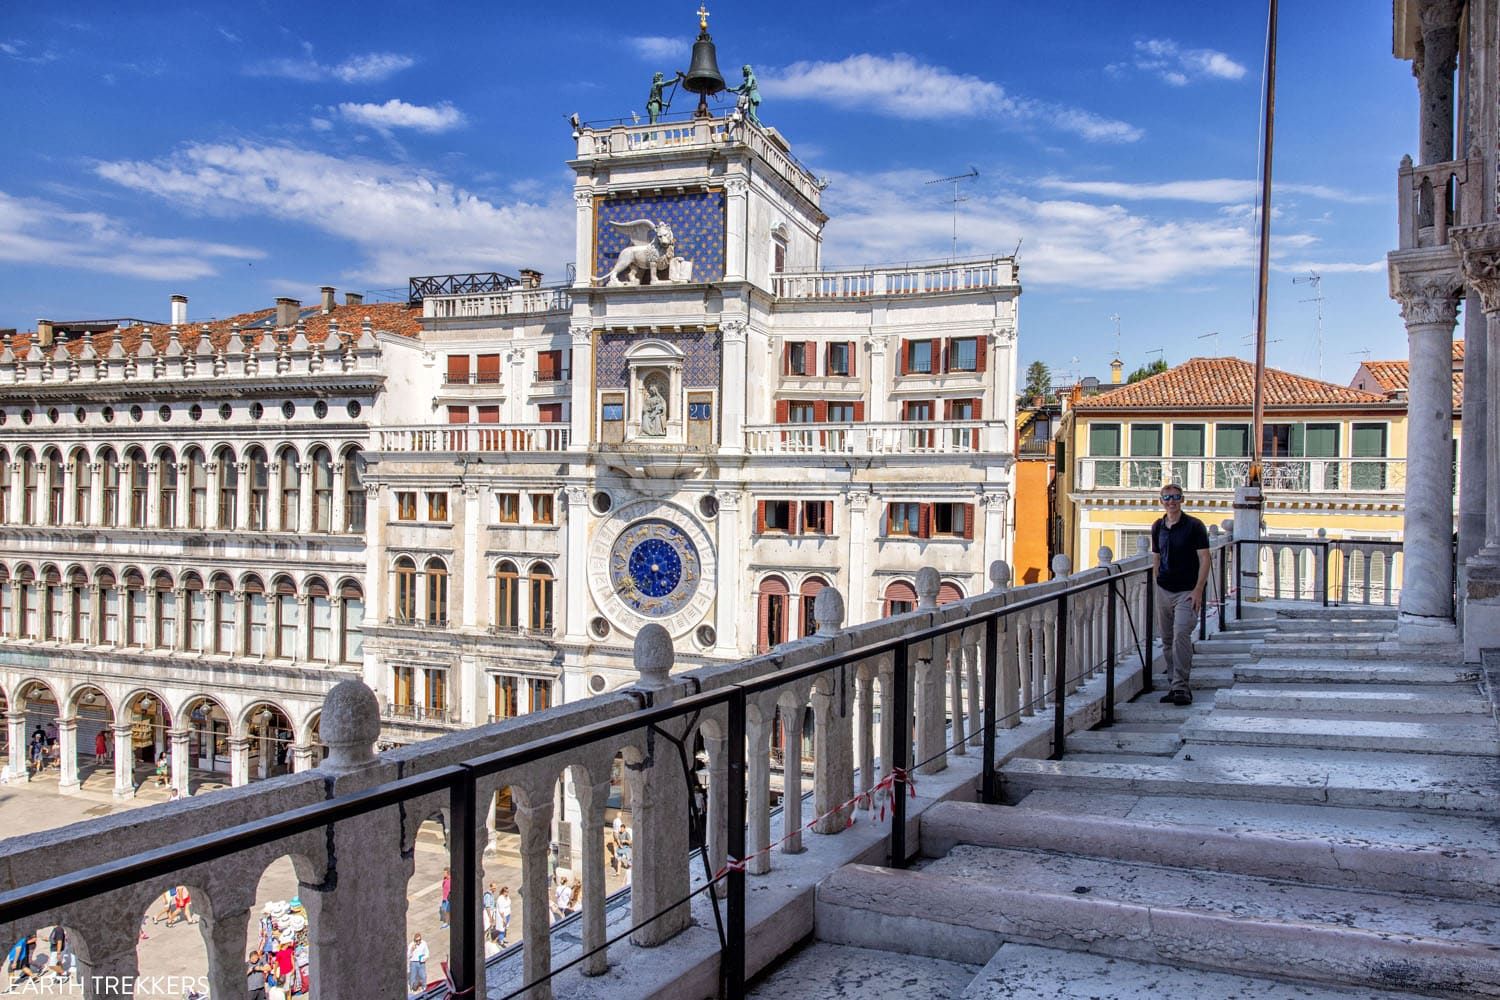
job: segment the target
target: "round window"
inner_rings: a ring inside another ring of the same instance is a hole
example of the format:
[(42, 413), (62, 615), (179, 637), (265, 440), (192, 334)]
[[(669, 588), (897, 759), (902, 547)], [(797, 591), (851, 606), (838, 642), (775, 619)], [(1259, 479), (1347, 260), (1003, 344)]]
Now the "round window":
[(603, 676), (598, 674), (595, 674), (590, 677), (588, 682), (590, 690), (594, 693), (602, 693), (607, 686), (607, 682)]
[(591, 502), (591, 507), (596, 514), (602, 515), (607, 513), (613, 508), (613, 500), (609, 493), (601, 490), (594, 493)]
[(262, 403), (258, 402), (253, 402), (250, 407), (250, 415), (252, 419), (259, 419), (263, 417), (264, 411), (264, 407)]
[(706, 624), (698, 627), (695, 634), (698, 644), (704, 648), (709, 648), (714, 646), (717, 640), (716, 631), (712, 626)]
[(56, 424), (60, 418), (60, 414), (57, 408), (53, 407), (48, 409), (48, 416), (49, 422)]
[(712, 518), (717, 515), (719, 508), (719, 504), (717, 498), (711, 494), (706, 494), (699, 500), (698, 507), (701, 514), (706, 518)]
[(203, 410), (201, 404), (193, 404), (189, 410), (190, 419), (194, 421), (200, 421), (203, 415)]
[(80, 406), (75, 409), (75, 417), (77, 422), (81, 423), (85, 422), (87, 414), (85, 408)]
[(291, 419), (294, 417), (296, 410), (295, 404), (290, 401), (285, 401), (282, 406), (281, 411), (285, 419)]
[(28, 425), (32, 422), (33, 416), (31, 408), (22, 409), (21, 416), (23, 423)]
[(347, 411), (350, 418), (358, 418), (362, 411), (362, 406), (358, 400), (351, 400), (347, 405)]
[(321, 400), (317, 400), (314, 405), (314, 413), (316, 418), (321, 419), (327, 416), (328, 408), (326, 401)]
[(106, 423), (112, 423), (115, 417), (115, 413), (112, 407), (106, 406), (101, 410), (101, 416)]
[(136, 404), (131, 406), (129, 411), (132, 421), (139, 422), (143, 419), (143, 409), (140, 405)]
[(222, 420), (229, 420), (232, 415), (232, 406), (226, 402), (220, 405), (218, 412)]
[(171, 407), (167, 405), (161, 405), (158, 412), (159, 418), (163, 423), (170, 422), (172, 415)]
[(598, 639), (606, 638), (610, 633), (611, 627), (608, 621), (601, 616), (595, 616), (590, 623), (590, 631), (593, 636)]

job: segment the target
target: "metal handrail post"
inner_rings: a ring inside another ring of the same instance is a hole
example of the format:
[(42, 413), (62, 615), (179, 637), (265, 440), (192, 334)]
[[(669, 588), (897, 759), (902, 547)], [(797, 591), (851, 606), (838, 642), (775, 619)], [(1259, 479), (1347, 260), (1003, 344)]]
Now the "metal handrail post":
[(998, 697), (998, 675), (1000, 667), (999, 648), (999, 622), (997, 617), (992, 616), (986, 619), (985, 628), (983, 662), (984, 673), (983, 684), (983, 713), (984, 725), (981, 731), (982, 743), (982, 778), (981, 795), (983, 803), (992, 804), (998, 802), (997, 775), (995, 764), (995, 744), (998, 734), (997, 705)]
[(1236, 588), (1236, 622), (1243, 621), (1243, 603), (1244, 577), (1242, 563), (1242, 552), (1243, 540), (1236, 539), (1234, 543), (1235, 549), (1235, 577), (1238, 582)]
[(894, 651), (892, 714), (891, 766), (892, 826), (890, 837), (891, 868), (903, 868), (906, 864), (906, 798), (908, 786), (905, 771), (908, 766), (911, 741), (910, 731), (909, 670), (909, 646), (905, 643), (899, 643)]
[(1117, 632), (1116, 583), (1112, 577), (1109, 582), (1106, 603), (1106, 643), (1105, 698), (1103, 712), (1103, 725), (1112, 726), (1115, 720), (1115, 673), (1117, 653)]
[(455, 996), (471, 995), (476, 986), (480, 942), (478, 932), (478, 883), (481, 877), (477, 837), (478, 816), (476, 780), (471, 768), (464, 766), (463, 771), (449, 788), (451, 869), (453, 876), (450, 891), (450, 924), (449, 975), (453, 982)]
[(1221, 548), (1219, 552), (1219, 574), (1218, 631), (1222, 634), (1226, 629), (1228, 566), (1229, 552), (1227, 546)]
[(744, 866), (746, 842), (746, 697), (743, 689), (736, 687), (732, 692), (727, 707), (726, 838), (726, 853), (731, 864), (727, 873), (726, 947), (722, 958), (725, 993), (728, 1000), (742, 1000), (745, 996), (746, 964), (746, 891)]
[(1154, 689), (1153, 681), (1155, 628), (1155, 586), (1154, 573), (1148, 571), (1145, 587), (1146, 598), (1145, 603), (1145, 619), (1144, 628), (1145, 640), (1143, 670), (1143, 693), (1151, 693)]
[(1064, 754), (1065, 732), (1065, 696), (1067, 661), (1068, 602), (1066, 592), (1058, 596), (1055, 643), (1053, 753), (1051, 759), (1060, 760)]
[(1330, 543), (1325, 541), (1321, 543), (1322, 552), (1321, 556), (1322, 566), (1322, 607), (1329, 607), (1329, 593)]

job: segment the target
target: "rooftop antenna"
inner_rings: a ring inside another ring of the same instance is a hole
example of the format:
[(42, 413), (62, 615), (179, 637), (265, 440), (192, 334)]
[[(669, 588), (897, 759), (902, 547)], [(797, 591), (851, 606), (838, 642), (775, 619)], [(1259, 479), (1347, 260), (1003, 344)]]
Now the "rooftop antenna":
[(957, 259), (957, 216), (959, 203), (969, 200), (966, 196), (961, 196), (959, 186), (962, 181), (971, 180), (980, 176), (977, 168), (971, 165), (968, 172), (962, 174), (930, 180), (926, 184), (953, 183), (953, 222), (952, 253), (950, 260)]
[(1213, 338), (1212, 349), (1214, 352), (1214, 356), (1218, 357), (1218, 342), (1217, 338), (1221, 335), (1219, 331), (1212, 331), (1198, 336), (1197, 339), (1204, 339)]
[(1321, 292), (1321, 276), (1314, 271), (1305, 276), (1293, 277), (1293, 284), (1311, 284), (1314, 296), (1299, 301), (1303, 303), (1312, 302), (1316, 303), (1316, 341), (1318, 365), (1317, 371), (1319, 380), (1323, 379), (1323, 341), (1322, 337), (1323, 321), (1323, 306), (1324, 298)]
[(1115, 332), (1116, 346), (1114, 355), (1117, 360), (1121, 357), (1121, 316), (1117, 313), (1113, 313), (1108, 317), (1115, 324)]
[(1372, 349), (1367, 348), (1348, 352), (1351, 355), (1360, 355), (1366, 362), (1369, 360), (1372, 353)]

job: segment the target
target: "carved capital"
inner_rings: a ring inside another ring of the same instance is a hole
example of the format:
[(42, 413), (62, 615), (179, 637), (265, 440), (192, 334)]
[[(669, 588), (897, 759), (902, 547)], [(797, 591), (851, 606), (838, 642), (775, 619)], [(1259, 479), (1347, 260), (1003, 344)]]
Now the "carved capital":
[(1461, 256), (1465, 282), (1468, 288), (1479, 296), (1483, 311), (1490, 314), (1500, 310), (1500, 242), (1486, 227), (1451, 231), (1451, 242)]
[(1003, 492), (997, 492), (993, 493), (987, 493), (982, 495), (982, 500), (988, 511), (999, 513), (1003, 513), (1009, 500), (1008, 494)]
[(873, 495), (868, 491), (852, 491), (845, 495), (851, 511), (858, 513), (866, 511)]
[(1451, 328), (1456, 322), (1461, 285), (1455, 279), (1442, 275), (1430, 274), (1402, 279), (1392, 293), (1400, 305), (1403, 318), (1408, 327), (1416, 326), (1445, 324)]
[(589, 491), (586, 487), (578, 486), (567, 486), (564, 491), (569, 506), (582, 506), (587, 504), (589, 500)]
[(741, 495), (739, 490), (714, 490), (713, 495), (718, 504), (721, 511), (734, 511), (740, 509)]
[(575, 204), (579, 210), (583, 210), (592, 208), (594, 197), (592, 190), (586, 189), (577, 189), (574, 193)]
[(571, 326), (569, 331), (572, 341), (575, 346), (587, 345), (591, 341), (593, 332), (592, 327), (588, 325), (581, 324)]
[(733, 176), (726, 179), (725, 184), (726, 193), (732, 197), (743, 196), (748, 193), (749, 183), (746, 178), (738, 176)]
[(728, 343), (742, 344), (746, 340), (748, 325), (746, 321), (737, 319), (723, 321), (720, 326), (720, 331), (723, 342)]

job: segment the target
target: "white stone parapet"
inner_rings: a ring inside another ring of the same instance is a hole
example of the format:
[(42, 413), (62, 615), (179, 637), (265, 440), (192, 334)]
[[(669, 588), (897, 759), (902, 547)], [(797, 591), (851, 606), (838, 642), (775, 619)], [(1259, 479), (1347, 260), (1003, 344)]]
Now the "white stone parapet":
[[(1482, 159), (1459, 160), (1415, 166), (1407, 156), (1398, 170), (1399, 250), (1426, 248), (1449, 248), (1449, 228), (1475, 224), (1484, 220), (1485, 165)], [(1451, 204), (1449, 193), (1450, 182), (1452, 186)]]
[(972, 292), (977, 290), (1014, 288), (1019, 283), (1015, 258), (997, 257), (973, 260), (776, 274), (772, 276), (773, 294), (783, 299), (853, 299), (886, 296), (907, 296)]
[(1012, 444), (1006, 421), (936, 421), (932, 422), (867, 422), (754, 425), (745, 428), (746, 452), (751, 455), (911, 455), (1009, 453)]
[(432, 296), (423, 297), (423, 319), (459, 319), (569, 312), (572, 305), (572, 296), (567, 288), (532, 289), (517, 287), (491, 293)]
[[(1250, 458), (1129, 458), (1078, 458), (1076, 481), (1081, 491), (1155, 491), (1165, 484), (1176, 482), (1192, 493), (1230, 492), (1248, 482)], [(1286, 459), (1278, 458), (1265, 461), (1261, 483), (1267, 493), (1305, 494), (1310, 496), (1378, 494), (1404, 498), (1406, 483), (1406, 460), (1391, 458), (1340, 458)]]
[(565, 424), (451, 424), (387, 427), (377, 431), (380, 452), (542, 452), (566, 450), (570, 439), (570, 426)]

